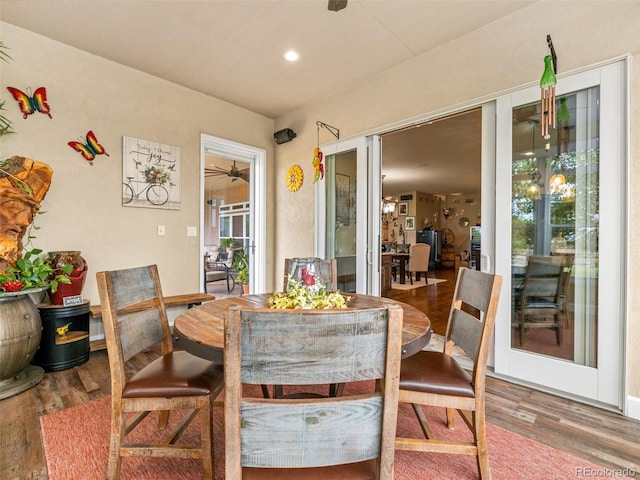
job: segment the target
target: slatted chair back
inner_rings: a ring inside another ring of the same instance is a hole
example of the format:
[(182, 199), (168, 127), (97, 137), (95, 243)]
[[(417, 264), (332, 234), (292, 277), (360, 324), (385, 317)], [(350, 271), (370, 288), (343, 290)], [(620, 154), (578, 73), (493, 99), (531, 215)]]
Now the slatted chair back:
[(484, 377), (493, 334), (496, 316), (497, 300), (500, 288), (496, 288), (496, 278), (492, 275), (463, 267), (459, 269), (459, 274), (450, 311), (445, 338), (445, 353), (452, 355), (454, 345), (458, 346), (474, 361), (473, 379), (471, 383), (475, 384)]
[(562, 281), (564, 269), (564, 257), (529, 256), (525, 277), (523, 291), (523, 302), (525, 305), (532, 299), (544, 299), (556, 303), (561, 292)]
[[(370, 477), (350, 476), (349, 469), (336, 477), (325, 471), (322, 478), (392, 478), (399, 369), (401, 353), (402, 309), (393, 304), (388, 309), (338, 310), (244, 310), (232, 306), (225, 315), (225, 452), (227, 480), (250, 478), (252, 467), (284, 469), (285, 476), (293, 468), (321, 468), (339, 464), (344, 468), (361, 468), (361, 462), (374, 465)], [(276, 383), (286, 385), (308, 385), (358, 381), (379, 380), (383, 390), (371, 388), (369, 393), (351, 396), (304, 399), (274, 399), (244, 396), (242, 385)], [(280, 478), (275, 472), (267, 478)]]
[(156, 265), (106, 272), (98, 272), (97, 276), (99, 285), (107, 302), (102, 301), (105, 336), (109, 348), (109, 360), (113, 368), (122, 373), (114, 379), (117, 383), (117, 391), (121, 390), (127, 380), (124, 363), (141, 351), (159, 343), (161, 344), (163, 355), (173, 350), (167, 317), (158, 272)]
[[(330, 259), (319, 259), (320, 269), (319, 275), (325, 280), (325, 286), (328, 291), (335, 291), (338, 287), (337, 262), (335, 258)], [(287, 290), (288, 276), (293, 268), (294, 258), (285, 258), (284, 265), (283, 292)]]

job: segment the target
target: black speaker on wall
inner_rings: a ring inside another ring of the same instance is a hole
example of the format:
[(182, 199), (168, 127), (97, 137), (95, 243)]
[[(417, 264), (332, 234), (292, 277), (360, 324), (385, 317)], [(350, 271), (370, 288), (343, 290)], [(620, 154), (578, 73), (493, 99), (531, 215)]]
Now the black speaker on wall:
[(274, 138), (277, 144), (282, 144), (290, 141), (294, 138), (296, 137), (296, 133), (292, 130), (290, 128), (286, 128), (281, 130), (274, 133)]

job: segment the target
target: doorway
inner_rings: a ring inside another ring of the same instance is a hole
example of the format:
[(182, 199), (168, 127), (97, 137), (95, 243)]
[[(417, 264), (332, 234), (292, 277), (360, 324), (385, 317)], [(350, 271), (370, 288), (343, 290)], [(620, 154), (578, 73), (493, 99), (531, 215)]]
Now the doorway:
[(392, 263), (391, 282), (383, 282), (382, 295), (390, 295), (390, 289), (402, 290), (419, 288), (428, 284), (428, 278), (437, 277), (438, 270), (451, 269), (477, 261), (479, 268), (480, 246), (479, 240), (472, 241), (472, 232), (478, 231), (481, 224), (482, 156), (482, 107), (469, 110), (383, 134), (381, 139), (382, 209), (380, 234), (382, 262), (389, 255), (402, 250), (404, 245), (426, 243), (431, 245), (427, 279), (401, 278), (401, 261)]
[[(201, 195), (200, 246), (201, 256), (200, 271), (205, 272), (205, 256), (221, 246), (225, 239), (233, 239), (233, 248), (242, 249), (248, 256), (248, 272), (249, 292), (254, 293), (264, 292), (265, 288), (266, 242), (266, 174), (265, 170), (266, 156), (265, 150), (205, 134), (201, 134)], [(202, 290), (206, 292), (206, 275), (201, 275)]]

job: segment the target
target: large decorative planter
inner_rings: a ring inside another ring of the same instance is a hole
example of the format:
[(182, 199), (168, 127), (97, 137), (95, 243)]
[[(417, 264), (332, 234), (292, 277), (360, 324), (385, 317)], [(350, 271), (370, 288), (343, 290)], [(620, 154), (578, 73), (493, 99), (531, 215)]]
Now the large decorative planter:
[(40, 382), (44, 374), (44, 369), (30, 364), (40, 344), (42, 328), (38, 310), (29, 294), (38, 292), (44, 289), (31, 289), (33, 290), (10, 293), (3, 293), (0, 297), (0, 400), (25, 391)]

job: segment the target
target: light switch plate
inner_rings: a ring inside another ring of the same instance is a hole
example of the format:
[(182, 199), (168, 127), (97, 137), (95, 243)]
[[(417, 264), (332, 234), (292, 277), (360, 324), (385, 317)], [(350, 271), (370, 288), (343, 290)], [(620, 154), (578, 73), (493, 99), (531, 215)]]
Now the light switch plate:
[(196, 237), (197, 235), (197, 227), (193, 226), (189, 226), (188, 228), (187, 226), (187, 236), (190, 237)]
[(158, 225), (157, 228), (157, 235), (160, 236), (165, 236), (165, 226), (163, 225)]

